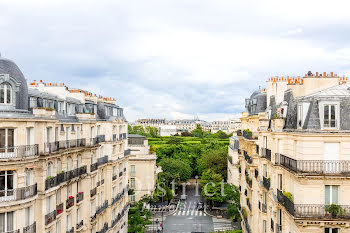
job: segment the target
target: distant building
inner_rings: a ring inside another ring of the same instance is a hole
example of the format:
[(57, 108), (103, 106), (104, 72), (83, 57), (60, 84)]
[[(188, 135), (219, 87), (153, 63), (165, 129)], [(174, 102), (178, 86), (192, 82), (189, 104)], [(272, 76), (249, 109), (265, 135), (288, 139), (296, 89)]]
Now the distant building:
[(177, 127), (174, 125), (162, 125), (160, 126), (159, 127), (159, 135), (162, 136), (171, 136), (176, 134), (177, 132)]
[(129, 164), (129, 188), (133, 190), (134, 194), (129, 196), (130, 203), (131, 202), (139, 201), (142, 196), (147, 195), (152, 195), (155, 189), (157, 174), (156, 158), (157, 158), (155, 153), (150, 154), (150, 147), (148, 144), (148, 140), (143, 136), (135, 134), (128, 134), (128, 148), (130, 149)]

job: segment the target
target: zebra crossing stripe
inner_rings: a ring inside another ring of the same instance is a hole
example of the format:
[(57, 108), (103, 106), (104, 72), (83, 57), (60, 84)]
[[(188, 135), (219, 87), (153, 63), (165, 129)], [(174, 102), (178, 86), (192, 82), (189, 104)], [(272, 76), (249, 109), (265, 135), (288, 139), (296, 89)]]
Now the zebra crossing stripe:
[(199, 216), (202, 216), (202, 212), (199, 212)]

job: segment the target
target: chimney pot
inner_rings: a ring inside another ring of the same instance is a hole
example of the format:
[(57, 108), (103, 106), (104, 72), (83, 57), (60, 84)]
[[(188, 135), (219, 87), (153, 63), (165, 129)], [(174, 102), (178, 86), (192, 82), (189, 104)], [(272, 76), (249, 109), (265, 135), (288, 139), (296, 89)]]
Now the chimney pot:
[(333, 72), (331, 72), (331, 77), (333, 77)]
[(319, 76), (317, 71), (316, 73), (316, 77), (318, 77)]
[(325, 73), (324, 71), (323, 76), (326, 77), (326, 72)]

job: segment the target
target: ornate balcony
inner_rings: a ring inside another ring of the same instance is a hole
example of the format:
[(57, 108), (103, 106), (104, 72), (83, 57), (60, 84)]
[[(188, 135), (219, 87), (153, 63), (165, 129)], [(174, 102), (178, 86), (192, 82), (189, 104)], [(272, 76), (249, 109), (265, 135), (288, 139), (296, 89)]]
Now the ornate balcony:
[(92, 172), (98, 169), (98, 162), (91, 164), (90, 167), (90, 172)]
[(95, 233), (106, 233), (108, 230), (108, 223), (104, 223), (104, 225), (102, 229), (99, 231)]
[(22, 159), (27, 157), (38, 156), (39, 154), (39, 149), (38, 144), (34, 144), (36, 145), (28, 145), (9, 147), (1, 147), (0, 150), (0, 159)]
[(271, 150), (266, 148), (261, 148), (261, 157), (263, 157), (269, 160), (270, 162), (271, 160)]
[(96, 195), (97, 189), (96, 187), (90, 190), (90, 197), (92, 197)]
[(4, 190), (0, 190), (0, 202), (13, 201), (24, 200), (26, 199), (34, 196), (37, 195), (37, 184), (35, 184), (33, 185), (21, 188)]
[(67, 198), (69, 199), (66, 200), (66, 209), (68, 209), (72, 207), (73, 205), (74, 207), (74, 198), (75, 197), (71, 196)]
[(104, 164), (108, 163), (108, 156), (106, 154), (106, 156), (99, 158), (98, 158), (97, 162), (99, 167), (100, 166)]
[(99, 214), (103, 212), (108, 206), (108, 200), (106, 200), (102, 205), (97, 208), (96, 213), (97, 214)]
[(64, 208), (64, 207), (63, 203), (59, 203), (61, 204), (56, 205), (56, 214), (57, 216), (63, 212)]
[(131, 150), (129, 149), (128, 149), (124, 151), (124, 156), (127, 156), (131, 154)]
[(304, 173), (316, 175), (346, 175), (350, 174), (350, 160), (296, 160), (286, 156), (282, 154), (276, 154), (276, 163), (279, 164), (285, 168), (297, 173)]
[(279, 203), (284, 206), (287, 211), (293, 216), (294, 216), (295, 211), (294, 207), (294, 203), (285, 196), (281, 190), (277, 189), (277, 198)]
[(72, 229), (66, 231), (66, 233), (74, 233), (74, 227), (70, 228)]
[(83, 220), (80, 221), (80, 222), (76, 224), (76, 229), (78, 230), (79, 229), (84, 225)]
[(318, 204), (294, 204), (294, 214), (295, 218), (311, 219), (330, 220), (337, 220), (335, 219), (341, 220), (345, 219), (349, 220), (350, 218), (350, 205), (338, 205), (334, 204), (330, 205)]
[(34, 223), (30, 225), (23, 228), (23, 233), (36, 233), (36, 222), (34, 222)]
[(105, 142), (105, 135), (97, 135), (96, 140), (97, 138), (97, 143)]
[(264, 187), (268, 190), (270, 189), (270, 178), (267, 178), (263, 176), (263, 182), (262, 182)]
[(85, 147), (86, 145), (86, 139), (85, 138), (81, 139), (77, 139), (58, 141), (48, 143), (44, 143), (44, 152), (47, 153), (52, 153), (63, 149), (67, 149), (81, 147)]
[(54, 141), (56, 142), (44, 143), (44, 152), (47, 153), (51, 153), (55, 152), (59, 150), (59, 143), (58, 141)]
[(84, 198), (84, 193), (83, 192), (79, 192), (76, 196), (76, 201), (77, 203), (81, 202)]
[(87, 172), (87, 166), (86, 165), (81, 167), (80, 167), (78, 172), (80, 176), (81, 175), (88, 173)]
[(47, 225), (54, 221), (56, 218), (56, 210), (53, 211), (45, 215), (45, 225)]
[(248, 154), (246, 151), (242, 151), (244, 152), (244, 157), (246, 161), (250, 164), (252, 164), (252, 159)]
[(112, 178), (113, 181), (117, 179), (118, 176), (117, 175), (113, 175)]

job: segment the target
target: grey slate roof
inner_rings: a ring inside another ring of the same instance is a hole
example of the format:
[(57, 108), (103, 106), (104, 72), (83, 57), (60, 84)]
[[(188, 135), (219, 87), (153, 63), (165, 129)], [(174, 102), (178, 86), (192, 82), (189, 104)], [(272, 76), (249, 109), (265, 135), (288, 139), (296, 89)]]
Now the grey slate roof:
[(8, 59), (2, 58), (0, 55), (0, 73), (4, 74), (8, 74), (19, 82), (21, 83), (19, 89), (19, 91), (16, 96), (16, 108), (18, 109), (22, 109), (27, 110), (28, 108), (28, 89), (27, 82), (25, 79), (23, 74), (16, 64), (12, 61)]

